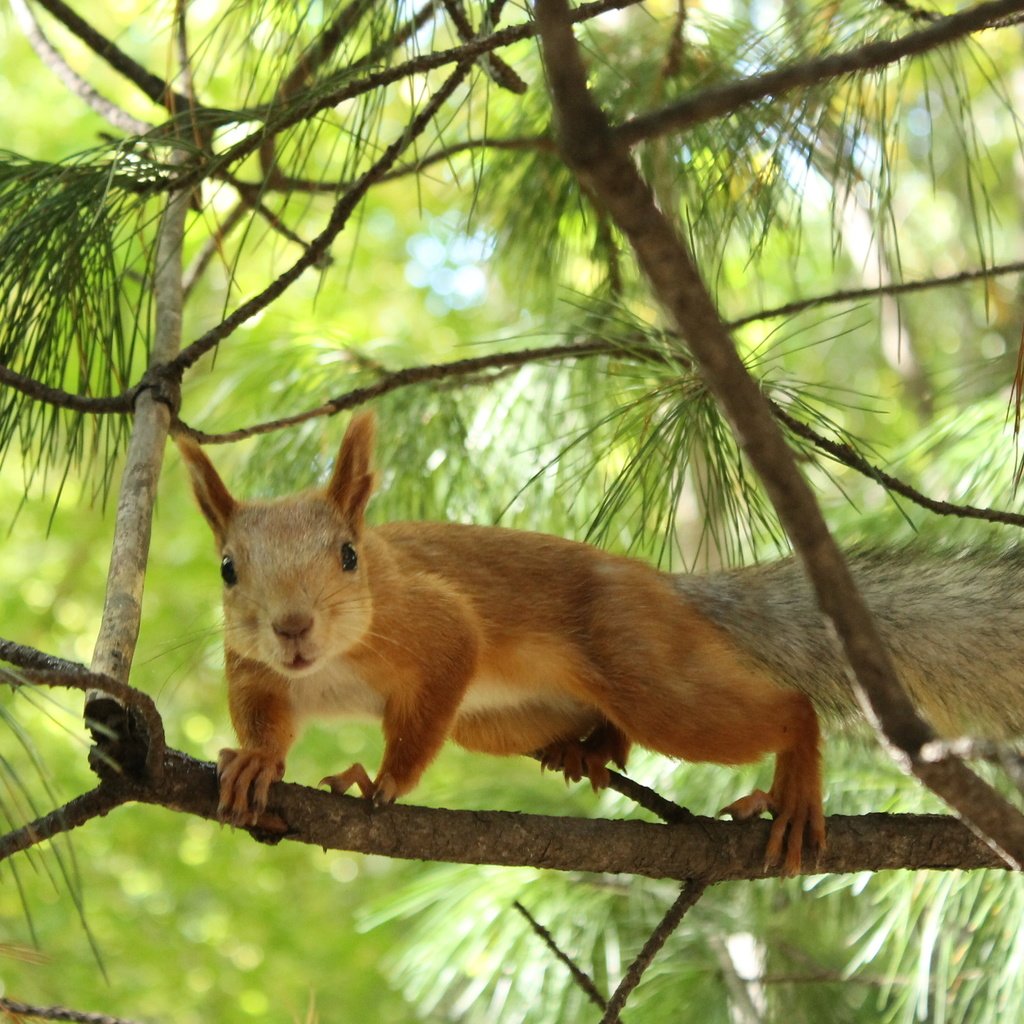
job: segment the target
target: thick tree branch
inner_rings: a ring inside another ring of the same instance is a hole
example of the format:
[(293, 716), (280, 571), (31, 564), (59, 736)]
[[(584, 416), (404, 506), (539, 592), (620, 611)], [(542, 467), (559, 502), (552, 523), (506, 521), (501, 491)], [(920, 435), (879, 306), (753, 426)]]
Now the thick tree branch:
[[(614, 134), (589, 92), (565, 0), (537, 0), (535, 8), (560, 143), (565, 159), (588, 191), (595, 195), (628, 238), (652, 290), (687, 343), (707, 386), (725, 410), (740, 444), (761, 479), (811, 581), (820, 606), (835, 629), (854, 675), (855, 689), (868, 716), (888, 742), (891, 754), (959, 812), (1016, 868), (1024, 867), (1024, 816), (953, 756), (934, 764), (921, 759), (920, 749), (936, 738), (932, 729), (917, 713), (898, 680), (896, 671), (839, 549), (828, 530), (810, 488), (796, 468), (793, 456), (758, 386), (746, 370), (685, 243), (654, 202), (627, 149)], [(983, 24), (1005, 12), (1010, 4), (985, 4)]]
[[(136, 398), (134, 423), (121, 482), (101, 625), (92, 660), (92, 671), (127, 682), (141, 620), (141, 605), (158, 479), (173, 411), (153, 390), (145, 389)], [(182, 242), (189, 198), (185, 192), (169, 197), (159, 228), (154, 263), (155, 334), (151, 354), (150, 366), (169, 364), (180, 346), (182, 306)]]
[[(249, 830), (257, 840), (274, 843), (288, 840), (319, 847), (409, 859), (635, 875), (654, 878), (701, 879), (707, 883), (774, 877), (780, 873), (763, 865), (769, 821), (732, 822), (702, 817), (671, 825), (632, 820), (586, 819), (493, 811), (445, 810), (402, 804), (372, 811), (365, 801), (288, 783), (273, 784), (263, 827)], [(894, 870), (1005, 868), (1005, 862), (959, 821), (946, 815), (875, 815), (829, 817), (829, 847), (816, 864), (804, 866), (807, 873)], [(168, 748), (160, 779), (124, 777), (109, 783), (109, 794), (125, 802), (140, 802), (217, 821), (218, 786), (215, 766)]]
[(912, 56), (919, 56), (995, 25), (1003, 18), (1024, 10), (1024, 0), (989, 0), (966, 10), (934, 21), (925, 28), (894, 40), (870, 42), (849, 51), (791, 65), (736, 81), (708, 87), (685, 99), (631, 119), (613, 130), (617, 142), (632, 146), (645, 139), (685, 129), (730, 114), (743, 107), (769, 98), (774, 99), (794, 90), (810, 88), (846, 75), (883, 68)]

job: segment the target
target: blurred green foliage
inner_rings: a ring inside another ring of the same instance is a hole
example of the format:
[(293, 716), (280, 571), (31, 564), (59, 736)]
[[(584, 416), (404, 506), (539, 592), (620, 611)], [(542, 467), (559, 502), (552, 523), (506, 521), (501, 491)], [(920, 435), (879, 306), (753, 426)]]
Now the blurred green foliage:
[[(773, 556), (781, 544), (774, 518), (699, 381), (680, 367), (635, 359), (638, 345), (666, 351), (662, 324), (618, 237), (594, 214), (554, 157), (529, 149), (467, 151), (375, 188), (332, 248), (331, 266), (309, 273), (187, 376), (182, 417), (205, 431), (227, 430), (312, 406), (392, 370), (529, 345), (603, 337), (621, 346), (613, 356), (531, 367), (489, 381), (398, 390), (379, 401), (381, 489), (370, 515), (502, 523), (581, 537), (677, 566)], [(126, 807), (0, 868), (0, 992), (36, 1004), (60, 1003), (149, 1021), (570, 1022), (597, 1016), (513, 906), (518, 899), (607, 991), (673, 899), (674, 886), (633, 879), (416, 864), (251, 842), (245, 835), (149, 807)], [(1007, 30), (888, 72), (777, 100), (639, 148), (661, 203), (678, 211), (726, 316), (740, 317), (799, 298), (886, 281), (947, 275), (1012, 258), (1021, 251), (1020, 36)], [(1021, 889), (1016, 879), (983, 874), (830, 878), (723, 886), (705, 895), (674, 934), (627, 1008), (631, 1019), (731, 1021), (1002, 1021), (1022, 1005)], [(745, 357), (776, 400), (829, 435), (858, 439), (873, 460), (935, 497), (1014, 508), (1015, 439), (1006, 415), (1019, 335), (1019, 278), (1004, 277), (892, 299), (857, 299), (750, 323), (736, 333)], [(3, 636), (87, 663), (97, 634), (123, 437), (70, 416), (19, 422), (8, 405), (0, 484)], [(654, 0), (581, 29), (597, 94), (618, 120), (760, 67), (914, 28), (905, 9), (872, 3), (690, 5), (679, 67), (666, 72), (676, 5)], [(172, 745), (207, 759), (231, 740), (221, 683), (217, 559), (171, 450), (160, 493), (134, 683), (156, 699)], [(342, 5), (253, 2), (188, 6), (197, 80), (207, 105), (254, 108)], [(15, 826), (92, 786), (76, 694), (0, 691), (0, 819)], [(45, 164), (106, 147), (109, 128), (38, 63), (6, 7), (0, 15), (0, 120), (6, 149)], [(637, 813), (622, 800), (540, 776), (532, 762), (489, 759), (447, 749), (414, 795), (423, 804), (617, 816)], [(436, 75), (348, 102), (281, 137), (277, 158), (292, 172), (350, 180), (406, 125), (415, 99), (442, 79)], [(831, 521), (845, 541), (894, 544), (916, 532), (936, 543), (1015, 538), (1010, 531), (928, 515), (801, 447)], [(297, 258), (299, 246), (257, 217), (225, 240), (186, 305), (185, 340), (200, 334)], [(278, 494), (325, 473), (343, 428), (336, 420), (320, 420), (213, 452), (226, 478), (246, 494)], [(497, 90), (479, 70), (422, 152), (472, 136), (530, 136), (547, 130), (548, 110), (533, 43), (503, 51), (531, 86), (524, 98)], [(860, 736), (829, 740), (829, 812), (936, 809), (935, 803)], [(701, 813), (712, 813), (766, 774), (766, 766), (735, 772), (638, 756), (630, 772)], [(159, 72), (174, 65), (170, 6), (120, 1), (88, 15), (138, 59)], [(312, 727), (289, 761), (289, 778), (310, 783), (355, 758), (375, 764), (381, 743), (373, 726), (331, 723)], [(353, 78), (389, 25), (412, 8), (373, 4), (346, 57), (326, 66), (314, 87), (324, 93)], [(163, 117), (76, 42), (46, 23), (70, 61), (138, 118)], [(261, 199), (303, 239), (320, 229), (332, 195), (267, 192)], [(185, 236), (189, 263), (232, 208), (230, 187), (209, 186)], [(102, 315), (122, 323), (125, 345), (150, 315), (139, 289), (126, 288)], [(114, 260), (126, 284), (154, 226), (143, 216)], [(50, 369), (69, 388), (86, 366), (73, 345)], [(452, 43), (451, 30), (424, 28), (410, 46), (423, 50)], [(138, 376), (145, 352), (119, 350), (119, 377)], [(86, 347), (66, 309), (54, 322)]]

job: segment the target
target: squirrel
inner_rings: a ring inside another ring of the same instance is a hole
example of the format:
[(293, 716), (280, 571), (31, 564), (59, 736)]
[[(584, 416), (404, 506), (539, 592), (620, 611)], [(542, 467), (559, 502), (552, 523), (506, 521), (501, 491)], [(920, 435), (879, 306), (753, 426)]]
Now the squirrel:
[[(795, 559), (706, 575), (672, 574), (581, 542), (499, 527), (427, 522), (365, 523), (365, 511), (373, 490), (374, 415), (362, 412), (351, 419), (327, 486), (269, 501), (241, 501), (233, 497), (198, 444), (178, 438), (200, 509), (213, 531), (221, 556), (229, 712), (241, 747), (219, 752), (219, 817), (238, 826), (257, 823), (303, 721), (314, 715), (359, 714), (381, 718), (385, 744), (382, 762), (374, 778), (358, 763), (321, 781), (339, 794), (355, 786), (376, 805), (386, 805), (411, 791), (448, 738), (474, 752), (539, 755), (542, 765), (601, 788), (609, 782), (608, 763), (624, 768), (633, 743), (679, 759), (735, 765), (775, 755), (773, 782), (722, 809), (736, 819), (773, 815), (765, 862), (790, 874), (800, 871), (805, 846), (816, 858), (825, 847), (819, 716), (849, 717), (857, 708), (844, 665)], [(1024, 669), (1009, 642), (1024, 618), (1024, 555), (1009, 553), (931, 558), (911, 553), (853, 553), (852, 568), (911, 695), (939, 730), (950, 734), (981, 721), (989, 733), (1024, 733), (1024, 679)]]

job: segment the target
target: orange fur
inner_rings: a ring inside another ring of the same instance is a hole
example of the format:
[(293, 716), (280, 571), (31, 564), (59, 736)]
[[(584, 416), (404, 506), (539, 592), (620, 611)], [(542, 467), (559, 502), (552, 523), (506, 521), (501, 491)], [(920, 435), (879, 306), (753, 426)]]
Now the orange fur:
[(234, 500), (198, 446), (182, 444), (199, 502), (238, 581), (224, 589), (229, 707), (242, 750), (222, 754), (221, 809), (227, 819), (247, 823), (264, 810), (269, 784), (282, 774), (285, 756), (305, 716), (330, 713), (367, 713), (381, 717), (385, 741), (383, 761), (374, 779), (358, 764), (323, 781), (340, 791), (354, 784), (377, 802), (388, 802), (412, 789), (447, 737), (470, 749), (501, 754), (540, 753), (544, 765), (606, 785), (608, 761), (624, 765), (631, 743), (688, 760), (740, 765), (773, 753), (778, 758), (772, 788), (731, 804), (727, 811), (741, 818), (768, 811), (776, 815), (767, 857), (796, 872), (805, 840), (816, 850), (824, 845), (818, 727), (814, 711), (805, 696), (779, 686), (744, 659), (721, 631), (676, 592), (669, 577), (647, 565), (557, 537), (501, 529), (432, 523), (364, 524), (363, 513), (372, 489), (372, 416), (353, 418), (327, 488), (264, 504)]

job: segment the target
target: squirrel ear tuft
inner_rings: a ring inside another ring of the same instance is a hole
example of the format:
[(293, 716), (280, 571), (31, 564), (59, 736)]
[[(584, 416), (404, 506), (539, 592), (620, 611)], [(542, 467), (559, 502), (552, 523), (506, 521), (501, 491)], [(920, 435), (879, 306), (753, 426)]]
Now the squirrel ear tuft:
[(326, 489), (327, 496), (334, 502), (356, 535), (361, 529), (365, 510), (374, 489), (374, 478), (372, 470), (372, 459), (376, 426), (376, 417), (370, 410), (355, 415), (350, 422), (343, 439), (331, 478)]
[(186, 437), (174, 438), (189, 470), (193, 491), (203, 515), (207, 519), (219, 543), (224, 540), (229, 522), (237, 506), (237, 502), (230, 493), (215, 469), (198, 444)]

